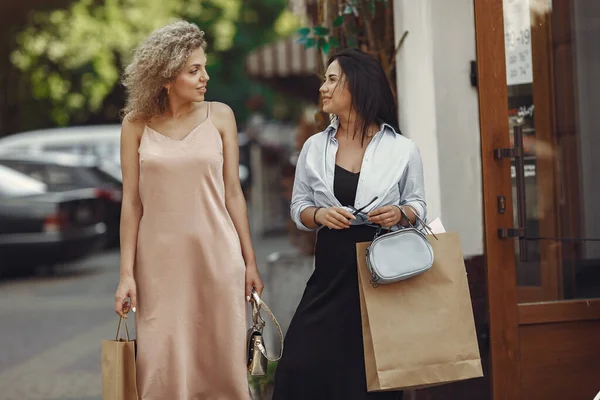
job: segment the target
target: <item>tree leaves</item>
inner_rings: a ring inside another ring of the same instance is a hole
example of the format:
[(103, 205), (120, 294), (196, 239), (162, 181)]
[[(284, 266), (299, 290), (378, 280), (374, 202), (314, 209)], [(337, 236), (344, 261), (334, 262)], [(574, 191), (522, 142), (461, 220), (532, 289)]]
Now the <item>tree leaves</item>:
[(313, 29), (314, 34), (318, 36), (324, 36), (328, 35), (330, 31), (328, 28), (321, 26), (315, 26)]
[(334, 19), (334, 20), (332, 24), (333, 27), (336, 28), (340, 27), (344, 22), (344, 15), (341, 15)]
[(331, 36), (329, 40), (329, 44), (330, 44), (332, 48), (338, 48), (339, 46), (339, 41), (337, 37), (333, 36)]
[[(315, 47), (321, 50), (326, 54), (328, 54), (332, 48), (339, 47), (339, 40), (333, 36), (330, 36), (330, 29), (323, 26), (316, 26), (311, 29), (308, 27), (301, 28), (296, 31), (300, 36), (296, 42), (305, 46), (306, 50)], [(314, 36), (309, 36), (312, 32)]]
[(310, 34), (310, 32), (311, 32), (309, 27), (303, 27), (299, 29), (298, 28), (297, 33), (301, 36), (306, 36)]
[[(133, 48), (153, 30), (177, 19), (184, 19), (195, 23), (206, 32), (209, 45), (209, 69), (220, 63), (226, 64), (218, 80), (228, 87), (249, 87), (248, 78), (237, 70), (248, 52), (266, 42), (271, 41), (277, 37), (273, 30), (274, 23), (286, 8), (287, 0), (271, 0), (266, 4), (260, 0), (127, 0), (73, 0), (68, 8), (33, 12), (28, 26), (17, 35), (17, 48), (10, 56), (11, 62), (28, 76), (33, 97), (48, 102), (52, 108), (48, 113), (58, 125), (85, 121), (107, 106), (107, 97), (117, 90), (120, 76), (124, 67), (130, 60)], [(229, 97), (214, 90), (213, 95), (219, 96), (219, 101), (229, 101)], [(297, 25), (293, 26), (288, 22), (282, 28), (291, 27), (287, 34), (294, 31)], [(237, 93), (235, 97), (242, 106), (244, 99)], [(308, 35), (312, 31), (307, 28), (298, 31)], [(122, 94), (108, 101), (122, 101)], [(122, 107), (121, 103), (110, 106), (112, 110)]]

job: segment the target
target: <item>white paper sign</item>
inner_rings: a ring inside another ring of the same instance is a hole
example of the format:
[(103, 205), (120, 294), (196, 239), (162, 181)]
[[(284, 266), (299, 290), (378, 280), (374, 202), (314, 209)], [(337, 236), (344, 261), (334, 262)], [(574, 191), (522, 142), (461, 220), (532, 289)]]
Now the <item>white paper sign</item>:
[(507, 86), (531, 83), (533, 82), (531, 40), (531, 14), (529, 0), (503, 0), (503, 10), (505, 42), (506, 68), (507, 82)]

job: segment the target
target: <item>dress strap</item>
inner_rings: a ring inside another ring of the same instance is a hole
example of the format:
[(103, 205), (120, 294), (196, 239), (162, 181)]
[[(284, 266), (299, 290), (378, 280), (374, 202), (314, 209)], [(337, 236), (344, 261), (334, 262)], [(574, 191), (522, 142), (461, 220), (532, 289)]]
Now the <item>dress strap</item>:
[(211, 108), (211, 102), (208, 102), (207, 101), (208, 105), (207, 118), (206, 116), (207, 119), (210, 118)]

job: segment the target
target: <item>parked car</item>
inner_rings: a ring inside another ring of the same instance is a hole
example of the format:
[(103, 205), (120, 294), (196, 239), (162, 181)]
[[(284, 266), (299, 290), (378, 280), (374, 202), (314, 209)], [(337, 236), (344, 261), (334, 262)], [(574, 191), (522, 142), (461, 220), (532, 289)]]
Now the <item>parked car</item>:
[(110, 162), (100, 161), (95, 156), (83, 156), (71, 154), (54, 153), (50, 152), (37, 154), (28, 153), (0, 154), (0, 164), (20, 172), (45, 184), (49, 192), (60, 192), (78, 189), (90, 189), (89, 195), (101, 199), (104, 204), (107, 229), (106, 241), (109, 246), (118, 245), (122, 194), (122, 183), (120, 179), (120, 175), (116, 176), (115, 168), (110, 166)]
[(43, 265), (50, 266), (83, 258), (95, 251), (102, 245), (106, 227), (104, 220), (102, 200), (90, 195), (89, 190), (76, 190), (57, 193), (48, 192), (45, 184), (0, 164), (0, 276), (15, 272), (24, 273), (32, 271), (35, 267)]
[(119, 164), (120, 160), (119, 150), (120, 146), (120, 125), (116, 124), (109, 125), (79, 126), (38, 130), (14, 134), (0, 139), (0, 153), (25, 152), (31, 153), (54, 152), (93, 156)]
[[(67, 153), (81, 155), (94, 156), (103, 161), (108, 161), (111, 165), (116, 166), (120, 177), (120, 125), (116, 124), (109, 125), (80, 126), (39, 130), (13, 134), (0, 139), (0, 154), (15, 153), (32, 153), (37, 154), (51, 152)], [(247, 135), (240, 131), (238, 138), (240, 149), (240, 157), (239, 172), (242, 186), (246, 191), (251, 183), (251, 177), (249, 143)]]

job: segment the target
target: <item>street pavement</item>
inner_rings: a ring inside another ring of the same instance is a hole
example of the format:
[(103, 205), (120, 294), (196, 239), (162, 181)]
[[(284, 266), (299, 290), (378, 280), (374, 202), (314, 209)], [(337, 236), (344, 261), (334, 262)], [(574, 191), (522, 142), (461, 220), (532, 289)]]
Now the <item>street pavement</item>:
[[(119, 276), (119, 251), (104, 252), (71, 265), (62, 267), (53, 274), (39, 274), (34, 277), (0, 281), (0, 400), (101, 400), (101, 374), (100, 357), (102, 340), (114, 338), (118, 320), (113, 310), (113, 299)], [(260, 271), (264, 272), (267, 256), (276, 251), (288, 251), (293, 250), (286, 236), (255, 240), (255, 248)], [(134, 332), (134, 321), (130, 318), (130, 332)]]

